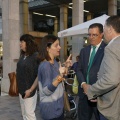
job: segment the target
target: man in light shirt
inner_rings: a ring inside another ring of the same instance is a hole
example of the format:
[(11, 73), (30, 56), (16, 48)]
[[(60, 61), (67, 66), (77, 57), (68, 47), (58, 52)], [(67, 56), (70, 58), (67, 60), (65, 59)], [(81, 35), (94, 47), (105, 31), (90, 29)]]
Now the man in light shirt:
[(88, 37), (90, 45), (82, 49), (80, 52), (79, 60), (77, 69), (77, 73), (76, 73), (79, 84), (79, 93), (78, 112), (78, 119), (81, 120), (89, 120), (93, 117), (92, 116), (94, 112), (95, 119), (98, 120), (99, 120), (99, 113), (96, 106), (96, 102), (93, 102), (89, 101), (87, 97), (84, 93), (85, 91), (83, 85), (87, 83), (91, 85), (95, 83), (97, 79), (97, 74), (99, 70), (101, 63), (102, 60), (104, 55), (104, 49), (106, 45), (102, 40), (103, 34), (103, 25), (99, 23), (95, 23), (91, 25), (90, 24), (88, 31)]
[[(105, 49), (105, 53), (100, 69), (98, 76), (98, 81), (94, 84), (91, 86), (86, 84), (82, 85), (84, 86), (85, 92), (88, 96), (88, 99), (95, 99), (97, 98), (98, 109), (103, 116), (108, 120), (120, 120), (120, 16), (110, 16), (106, 21), (104, 27), (104, 34), (105, 38), (108, 43), (108, 44)], [(90, 100), (93, 101), (95, 100)]]

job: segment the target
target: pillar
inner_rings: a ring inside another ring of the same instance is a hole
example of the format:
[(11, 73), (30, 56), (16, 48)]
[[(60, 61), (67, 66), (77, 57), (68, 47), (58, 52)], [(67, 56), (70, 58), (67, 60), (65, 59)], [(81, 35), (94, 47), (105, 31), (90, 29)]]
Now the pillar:
[[(83, 0), (72, 0), (73, 4), (72, 15), (72, 26), (79, 25), (77, 24), (83, 23), (84, 15), (84, 11), (83, 13), (84, 8), (84, 4)], [(80, 49), (83, 48), (83, 43), (84, 45), (83, 38), (84, 37), (78, 36), (73, 36), (72, 39), (72, 57), (73, 55), (72, 59), (74, 63), (76, 60), (76, 56), (80, 53)]]
[(109, 16), (116, 15), (117, 15), (117, 0), (108, 0), (108, 14)]
[(28, 17), (29, 11), (28, 4), (28, 0), (20, 0), (20, 35), (28, 33)]
[[(61, 5), (60, 8), (60, 31), (66, 29), (67, 29), (68, 17), (68, 6), (66, 5)], [(64, 62), (63, 58), (64, 60), (67, 56), (67, 39), (65, 38), (61, 38), (60, 40), (60, 44), (62, 47), (60, 54), (61, 61), (62, 59)]]
[(58, 30), (58, 20), (55, 16), (54, 21), (54, 35), (57, 36)]
[(8, 73), (15, 71), (16, 71), (16, 59), (20, 58), (19, 57), (19, 0), (2, 0), (2, 32), (3, 48), (3, 77), (1, 87), (1, 91), (4, 92), (8, 93), (10, 84), (8, 76)]
[(84, 5), (83, 0), (72, 0), (73, 4), (72, 15), (72, 25), (74, 26), (83, 22), (84, 16), (84, 11), (83, 13), (84, 7)]

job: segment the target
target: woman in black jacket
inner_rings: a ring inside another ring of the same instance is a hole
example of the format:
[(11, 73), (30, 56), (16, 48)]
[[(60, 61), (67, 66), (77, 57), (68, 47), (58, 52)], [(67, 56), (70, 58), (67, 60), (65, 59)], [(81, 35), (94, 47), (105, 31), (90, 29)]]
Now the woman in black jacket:
[(37, 54), (38, 56), (37, 50), (37, 46), (34, 40), (34, 37), (28, 34), (25, 34), (20, 37), (20, 46), (21, 52), (19, 60), (17, 64), (17, 72), (16, 70), (17, 76), (17, 81), (19, 93), (19, 96), (21, 107), (22, 112), (23, 120), (36, 120), (35, 111), (37, 99), (37, 82), (38, 65)]

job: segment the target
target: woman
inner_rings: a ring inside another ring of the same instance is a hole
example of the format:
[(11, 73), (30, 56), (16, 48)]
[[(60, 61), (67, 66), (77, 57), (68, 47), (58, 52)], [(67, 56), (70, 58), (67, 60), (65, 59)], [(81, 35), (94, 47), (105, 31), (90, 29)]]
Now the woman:
[(61, 47), (59, 45), (59, 41), (57, 37), (53, 35), (47, 35), (42, 39), (42, 43), (41, 48), (39, 52), (41, 64), (39, 65), (38, 72), (39, 87), (40, 91), (40, 113), (42, 117), (43, 120), (63, 120), (64, 118), (63, 105), (64, 107), (63, 96), (64, 88), (62, 82), (64, 80), (63, 77), (64, 73), (65, 75), (66, 69), (67, 68), (59, 66), (59, 64), (55, 59), (58, 55), (59, 57)]
[(20, 44), (21, 54), (19, 60), (17, 64), (17, 72), (16, 70), (17, 76), (17, 81), (19, 93), (19, 96), (21, 107), (22, 112), (23, 120), (36, 120), (35, 111), (37, 99), (37, 81), (38, 65), (39, 65), (37, 59), (38, 54), (37, 51), (37, 45), (35, 44), (34, 37), (28, 34), (25, 34), (20, 37)]

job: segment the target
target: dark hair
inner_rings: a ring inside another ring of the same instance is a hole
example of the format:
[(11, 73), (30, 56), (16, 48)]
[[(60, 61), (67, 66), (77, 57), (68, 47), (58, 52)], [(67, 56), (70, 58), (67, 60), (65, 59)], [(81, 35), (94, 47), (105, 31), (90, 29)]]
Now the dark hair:
[(38, 51), (37, 44), (36, 44), (33, 36), (28, 34), (24, 34), (20, 37), (20, 41), (22, 41), (26, 42), (26, 51), (21, 50), (21, 55), (26, 54), (27, 55), (31, 55), (36, 52)]
[(120, 16), (114, 15), (115, 16), (110, 16), (106, 21), (106, 25), (108, 26), (112, 26), (117, 33), (120, 33)]
[(79, 58), (79, 54), (78, 56), (75, 57), (78, 58)]
[(89, 28), (89, 29), (94, 28), (98, 27), (96, 28), (98, 28), (100, 33), (103, 33), (103, 25), (100, 23), (94, 23), (90, 25)]
[(49, 34), (49, 35), (44, 36), (41, 42), (41, 47), (39, 47), (39, 57), (40, 61), (42, 61), (46, 59), (47, 61), (51, 60), (51, 59), (48, 53), (47, 48), (48, 46), (50, 48), (53, 43), (59, 38), (53, 35)]

